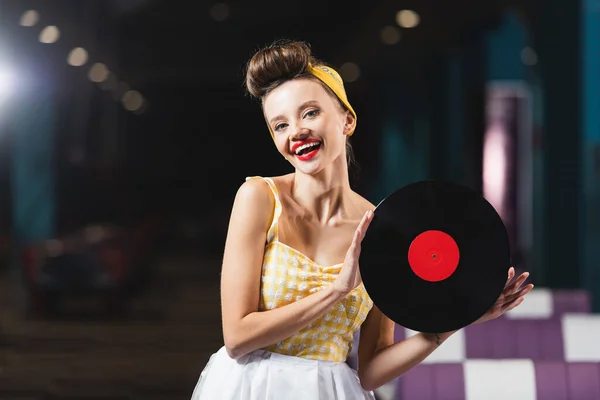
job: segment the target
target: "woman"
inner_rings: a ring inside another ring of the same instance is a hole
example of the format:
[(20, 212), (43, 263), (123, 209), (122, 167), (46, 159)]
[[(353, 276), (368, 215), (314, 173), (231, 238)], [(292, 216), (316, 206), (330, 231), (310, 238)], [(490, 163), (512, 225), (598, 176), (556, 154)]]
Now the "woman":
[[(317, 399), (375, 399), (372, 390), (401, 375), (422, 361), (455, 332), (419, 334), (394, 344), (394, 324), (374, 306), (361, 281), (358, 265), (361, 242), (372, 219), (375, 206), (351, 189), (348, 174), (349, 138), (356, 128), (356, 115), (348, 101), (341, 78), (335, 71), (313, 57), (308, 46), (301, 42), (277, 42), (255, 53), (247, 67), (246, 83), (249, 93), (260, 100), (267, 125), (278, 150), (294, 167), (295, 173), (272, 178), (250, 177), (242, 184), (235, 198), (225, 247), (221, 286), (224, 347), (212, 356), (203, 372), (192, 396), (193, 400), (238, 399), (312, 400)], [(520, 304), (532, 285), (521, 287), (528, 275), (524, 274), (513, 282), (514, 271), (511, 267), (506, 288), (496, 305), (477, 322), (495, 318)], [(357, 373), (344, 363), (357, 329), (361, 331), (358, 350), (359, 366)]]

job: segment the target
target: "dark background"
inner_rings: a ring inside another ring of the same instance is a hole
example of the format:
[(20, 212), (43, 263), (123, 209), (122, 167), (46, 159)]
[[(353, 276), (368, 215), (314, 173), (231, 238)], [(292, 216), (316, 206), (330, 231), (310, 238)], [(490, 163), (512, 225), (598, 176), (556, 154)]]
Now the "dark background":
[[(352, 142), (360, 170), (353, 188), (375, 203), (405, 184), (424, 179), (446, 179), (466, 185), (484, 194), (504, 217), (512, 236), (514, 257), (519, 270), (529, 270), (538, 287), (587, 289), (592, 295), (595, 311), (600, 310), (599, 213), (600, 74), (593, 68), (599, 57), (598, 3), (526, 0), (457, 1), (411, 0), (342, 2), (229, 1), (225, 3), (146, 0), (2, 0), (0, 4), (0, 126), (0, 268), (1, 275), (0, 398), (102, 398), (187, 399), (207, 357), (221, 345), (218, 283), (222, 252), (233, 196), (247, 175), (274, 176), (292, 171), (273, 145), (257, 102), (248, 98), (243, 87), (244, 65), (255, 50), (281, 37), (309, 41), (315, 54), (335, 66), (346, 80), (347, 94), (358, 115), (358, 128)], [(484, 143), (494, 120), (504, 126), (513, 151), (486, 153)], [(414, 10), (420, 18), (416, 27), (400, 27), (395, 18), (400, 10)], [(89, 57), (83, 66), (68, 65), (67, 57), (74, 47), (86, 48)], [(103, 63), (112, 74), (105, 82), (93, 82), (88, 74), (95, 63)], [(40, 43), (40, 33), (49, 25), (61, 30), (57, 42)], [(493, 97), (515, 106), (496, 114), (490, 111)], [(37, 10), (36, 24), (20, 24), (28, 10)], [(140, 108), (133, 110), (127, 99), (138, 94), (144, 99)], [(384, 43), (383, 30), (401, 37), (396, 44)], [(351, 79), (345, 62), (359, 66), (359, 78)], [(49, 282), (41, 278), (44, 267), (54, 272)], [(502, 174), (499, 164), (511, 166)], [(115, 282), (105, 286), (106, 275)]]

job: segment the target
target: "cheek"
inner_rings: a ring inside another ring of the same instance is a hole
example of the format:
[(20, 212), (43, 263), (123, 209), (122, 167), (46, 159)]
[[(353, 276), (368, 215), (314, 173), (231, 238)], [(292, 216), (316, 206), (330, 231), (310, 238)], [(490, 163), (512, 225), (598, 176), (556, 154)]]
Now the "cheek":
[(278, 150), (281, 153), (285, 156), (287, 156), (289, 152), (287, 147), (288, 143), (287, 139), (284, 137), (275, 137), (275, 143)]
[(346, 141), (347, 137), (344, 135), (342, 135), (337, 141), (336, 146), (337, 144), (337, 150), (338, 150), (340, 154), (345, 151), (346, 147)]
[(340, 135), (345, 137), (344, 133), (345, 125), (345, 121), (344, 119), (340, 117), (339, 119), (337, 118), (331, 121), (329, 125), (329, 129), (332, 133), (335, 132), (336, 136)]

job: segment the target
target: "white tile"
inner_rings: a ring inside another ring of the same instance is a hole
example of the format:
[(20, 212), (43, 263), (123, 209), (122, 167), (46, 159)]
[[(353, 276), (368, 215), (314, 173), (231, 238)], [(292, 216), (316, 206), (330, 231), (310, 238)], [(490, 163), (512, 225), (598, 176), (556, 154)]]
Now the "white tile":
[(532, 360), (522, 359), (524, 360), (469, 360), (464, 362), (465, 392), (466, 400), (506, 400), (510, 399), (521, 400), (536, 400), (536, 386), (534, 365)]
[(562, 328), (565, 360), (569, 362), (600, 362), (600, 315), (594, 314), (576, 314), (565, 314), (562, 318)]
[(553, 299), (551, 290), (543, 288), (534, 288), (525, 296), (525, 300), (517, 307), (506, 313), (505, 316), (510, 319), (522, 319), (526, 318), (533, 319), (541, 319), (550, 318), (553, 314)]

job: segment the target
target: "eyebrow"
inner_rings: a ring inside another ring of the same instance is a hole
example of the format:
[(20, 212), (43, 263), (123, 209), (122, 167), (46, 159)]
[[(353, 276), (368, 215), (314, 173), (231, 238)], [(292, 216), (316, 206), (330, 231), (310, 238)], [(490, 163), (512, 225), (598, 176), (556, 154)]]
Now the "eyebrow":
[[(318, 101), (314, 100), (310, 100), (301, 104), (298, 108), (298, 110), (304, 109), (305, 108), (309, 106), (317, 105), (321, 104)], [(283, 119), (285, 117), (282, 115), (278, 115), (269, 120), (271, 124), (275, 121), (279, 119)]]

